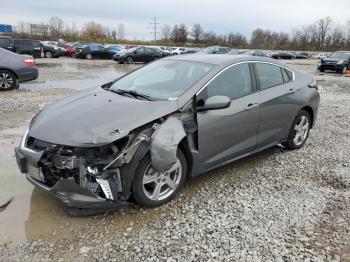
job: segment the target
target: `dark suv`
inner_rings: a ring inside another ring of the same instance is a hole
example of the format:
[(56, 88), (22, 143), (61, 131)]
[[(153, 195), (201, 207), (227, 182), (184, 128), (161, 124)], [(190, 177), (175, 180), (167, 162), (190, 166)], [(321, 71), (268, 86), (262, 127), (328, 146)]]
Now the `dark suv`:
[(350, 51), (338, 51), (325, 58), (321, 59), (321, 64), (318, 68), (320, 72), (325, 72), (323, 71), (328, 70), (335, 71), (340, 73), (345, 74), (348, 69), (350, 69)]
[(14, 51), (14, 46), (13, 39), (11, 37), (5, 36), (0, 36), (0, 47), (6, 49), (10, 51)]
[(19, 54), (27, 54), (32, 56), (35, 58), (41, 58), (42, 46), (38, 41), (31, 40), (27, 39), (15, 39), (14, 41), (13, 39), (14, 45), (14, 49), (13, 51)]
[(12, 51), (13, 51), (19, 54), (26, 54), (31, 55), (35, 58), (41, 58), (43, 52), (43, 56), (47, 58), (55, 58), (59, 57), (63, 55), (63, 52), (59, 50), (59, 48), (54, 46), (48, 45), (45, 44), (37, 40), (23, 39), (14, 39), (13, 41), (14, 47)]

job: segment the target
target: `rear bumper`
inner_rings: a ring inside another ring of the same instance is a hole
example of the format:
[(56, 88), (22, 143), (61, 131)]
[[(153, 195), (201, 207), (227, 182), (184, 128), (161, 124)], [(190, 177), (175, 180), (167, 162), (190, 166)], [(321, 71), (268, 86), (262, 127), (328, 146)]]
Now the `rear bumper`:
[(19, 73), (19, 82), (23, 82), (30, 81), (37, 79), (39, 75), (38, 69), (36, 68), (31, 68), (29, 69)]

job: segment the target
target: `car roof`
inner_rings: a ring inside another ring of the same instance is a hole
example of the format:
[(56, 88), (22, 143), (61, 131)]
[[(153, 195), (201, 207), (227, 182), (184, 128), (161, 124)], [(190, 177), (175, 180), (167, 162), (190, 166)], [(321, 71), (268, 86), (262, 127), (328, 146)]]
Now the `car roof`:
[(186, 55), (174, 56), (164, 58), (162, 59), (173, 60), (177, 60), (188, 61), (204, 63), (218, 65), (225, 65), (230, 64), (247, 61), (255, 61), (272, 62), (276, 64), (280, 64), (278, 61), (263, 57), (259, 57), (246, 55), (239, 55), (219, 54), (190, 54)]

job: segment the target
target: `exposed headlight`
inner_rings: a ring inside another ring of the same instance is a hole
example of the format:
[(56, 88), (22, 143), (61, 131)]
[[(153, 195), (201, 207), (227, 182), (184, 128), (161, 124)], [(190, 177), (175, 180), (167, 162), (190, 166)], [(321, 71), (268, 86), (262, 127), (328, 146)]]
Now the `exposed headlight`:
[(336, 63), (338, 64), (343, 64), (344, 62), (344, 60), (341, 60)]

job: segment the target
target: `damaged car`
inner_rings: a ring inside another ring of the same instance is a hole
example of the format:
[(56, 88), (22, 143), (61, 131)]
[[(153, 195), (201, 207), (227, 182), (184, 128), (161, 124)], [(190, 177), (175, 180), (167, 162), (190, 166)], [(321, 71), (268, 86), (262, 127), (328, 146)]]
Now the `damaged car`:
[(309, 75), (281, 62), (264, 57), (196, 54), (194, 55), (172, 56), (151, 63), (102, 86), (81, 91), (48, 105), (35, 115), (19, 146), (15, 150), (18, 166), (32, 184), (53, 194), (70, 208), (89, 209), (117, 208), (124, 203), (135, 201), (142, 206), (150, 207), (159, 206), (174, 198), (189, 177), (194, 177), (221, 166), (281, 143), (288, 149), (300, 149), (305, 143), (311, 129), (315, 124), (320, 99), (315, 80)]

